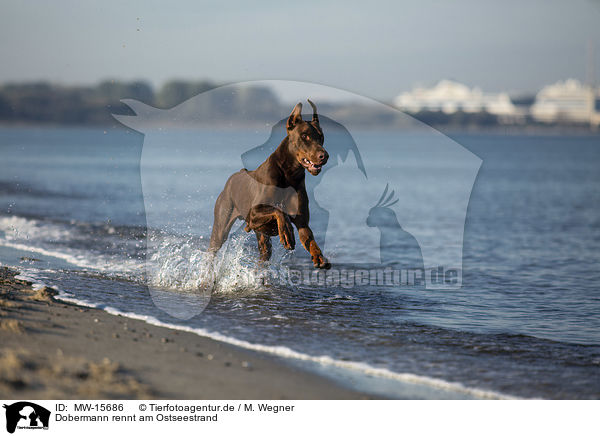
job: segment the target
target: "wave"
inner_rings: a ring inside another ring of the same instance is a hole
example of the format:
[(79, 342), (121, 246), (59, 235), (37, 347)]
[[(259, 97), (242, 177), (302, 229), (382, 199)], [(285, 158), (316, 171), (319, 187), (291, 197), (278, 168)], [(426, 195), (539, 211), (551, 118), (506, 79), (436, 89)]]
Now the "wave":
[(196, 335), (232, 345), (249, 350), (260, 352), (279, 357), (316, 364), (326, 367), (331, 367), (353, 372), (368, 376), (386, 379), (408, 384), (421, 386), (481, 399), (522, 399), (522, 398), (482, 389), (469, 387), (459, 383), (436, 378), (409, 373), (401, 373), (392, 371), (386, 368), (379, 368), (363, 362), (340, 360), (327, 355), (316, 356), (294, 350), (286, 346), (275, 346), (251, 342), (204, 329), (163, 322), (152, 316), (122, 311), (107, 305), (97, 304), (74, 297), (62, 290), (57, 297), (59, 300), (86, 307), (100, 309), (110, 314), (143, 321), (151, 325), (192, 333)]
[[(335, 368), (367, 376), (390, 380), (402, 383), (434, 389), (480, 399), (523, 399), (518, 397), (478, 388), (469, 387), (457, 382), (452, 382), (442, 379), (403, 372), (395, 372), (386, 368), (376, 367), (364, 362), (343, 360), (337, 359), (328, 355), (313, 355), (297, 351), (289, 347), (282, 345), (278, 346), (262, 344), (243, 340), (214, 331), (164, 322), (153, 316), (119, 310), (109, 305), (96, 303), (76, 297), (70, 293), (57, 288), (58, 292), (56, 299), (80, 306), (88, 307), (102, 310), (110, 314), (143, 321), (151, 325), (192, 333), (196, 335), (232, 345), (242, 348), (292, 360), (320, 365), (324, 368)], [(34, 272), (20, 273), (16, 278), (31, 282), (36, 289), (47, 285), (36, 277)]]
[[(93, 270), (112, 275), (129, 275), (140, 272), (144, 262), (127, 251), (118, 250), (132, 244), (132, 241), (122, 241), (114, 228), (109, 226), (105, 231), (106, 235), (110, 236), (111, 240), (98, 241), (93, 233), (83, 226), (78, 226), (74, 223), (66, 224), (50, 222), (16, 216), (0, 217), (0, 246), (26, 251), (63, 260), (69, 264), (80, 268)], [(104, 248), (104, 252), (93, 250), (96, 246)]]
[(81, 269), (96, 271), (106, 276), (126, 279), (146, 284), (152, 289), (159, 291), (190, 291), (207, 288), (207, 283), (213, 293), (257, 292), (264, 290), (269, 278), (286, 271), (281, 262), (285, 255), (275, 251), (266, 271), (264, 266), (258, 267), (250, 236), (244, 232), (233, 235), (215, 257), (207, 255), (207, 242), (206, 238), (190, 235), (176, 235), (154, 230), (147, 230), (136, 227), (113, 226), (108, 224), (94, 224), (71, 221), (67, 222), (53, 221), (17, 216), (0, 216), (0, 245), (62, 260), (68, 264)]
[[(214, 284), (213, 293), (232, 295), (248, 292), (253, 293), (266, 289), (264, 278), (270, 274), (256, 274), (257, 266), (254, 254), (248, 251), (253, 239), (242, 233), (230, 239), (210, 265), (205, 258), (205, 242), (200, 238), (185, 238), (173, 235), (164, 235), (149, 242), (149, 262), (139, 259), (127, 259), (122, 255), (104, 253), (99, 254), (89, 250), (57, 244), (57, 239), (63, 243), (79, 242), (87, 237), (94, 243), (99, 243), (87, 234), (87, 227), (76, 224), (56, 223), (13, 216), (0, 218), (0, 245), (54, 257), (81, 268), (98, 271), (106, 276), (134, 274), (136, 280), (147, 280), (152, 296), (152, 287), (163, 289), (194, 289), (209, 275)], [(365, 362), (341, 360), (329, 355), (315, 355), (298, 351), (285, 345), (275, 346), (242, 340), (216, 331), (164, 322), (152, 316), (117, 309), (109, 304), (100, 304), (80, 298), (60, 289), (57, 299), (79, 305), (101, 309), (109, 313), (143, 321), (149, 324), (192, 333), (246, 349), (333, 369), (419, 386), (482, 399), (508, 399), (517, 398), (492, 391), (469, 387), (460, 383), (409, 373), (402, 373), (371, 365)], [(179, 308), (161, 307), (162, 301), (172, 305), (176, 299), (177, 292), (168, 291), (170, 295), (154, 302), (158, 307), (177, 316)], [(39, 287), (46, 285), (35, 278), (35, 272), (26, 270), (20, 277)], [(286, 256), (276, 252), (270, 268), (284, 269), (282, 261)], [(101, 232), (105, 238), (112, 238), (116, 230), (104, 226)], [(201, 300), (197, 310), (202, 310), (209, 301)], [(182, 296), (182, 300), (189, 308), (189, 301)], [(153, 267), (156, 275), (147, 274)], [(187, 318), (190, 314), (186, 312), (181, 318)], [(339, 299), (337, 294), (328, 298)]]
[(63, 193), (45, 189), (40, 189), (32, 185), (21, 182), (17, 183), (0, 181), (0, 195), (4, 196), (9, 195), (23, 197), (52, 198), (62, 199), (69, 198), (86, 198), (82, 195), (73, 193)]

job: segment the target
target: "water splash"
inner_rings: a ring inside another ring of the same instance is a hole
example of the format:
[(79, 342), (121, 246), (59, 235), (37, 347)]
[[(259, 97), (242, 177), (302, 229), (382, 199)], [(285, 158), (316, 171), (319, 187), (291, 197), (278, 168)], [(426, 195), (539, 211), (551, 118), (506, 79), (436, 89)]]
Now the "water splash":
[(287, 254), (281, 250), (274, 250), (272, 262), (260, 263), (257, 259), (256, 248), (254, 244), (254, 235), (241, 233), (231, 237), (217, 254), (207, 252), (205, 241), (201, 238), (158, 234), (148, 235), (148, 256), (146, 264), (146, 278), (153, 301), (160, 309), (180, 319), (188, 319), (201, 313), (209, 302), (212, 294), (245, 295), (267, 290), (276, 282), (276, 278), (284, 276), (287, 269), (284, 264)]

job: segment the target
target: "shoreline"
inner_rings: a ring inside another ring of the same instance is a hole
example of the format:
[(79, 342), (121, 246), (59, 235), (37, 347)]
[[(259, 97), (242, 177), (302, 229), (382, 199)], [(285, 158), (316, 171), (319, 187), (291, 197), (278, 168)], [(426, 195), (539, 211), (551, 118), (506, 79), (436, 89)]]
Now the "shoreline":
[(294, 367), (262, 353), (244, 349), (191, 333), (148, 324), (144, 321), (111, 314), (102, 310), (60, 301), (53, 298), (55, 291), (49, 288), (34, 289), (30, 282), (14, 278), (19, 274), (13, 269), (0, 266), (0, 397), (11, 399), (31, 398), (44, 399), (142, 399), (146, 398), (163, 399), (366, 399), (372, 396), (343, 387), (329, 379)]
[[(448, 136), (463, 134), (483, 135), (520, 136), (600, 136), (600, 130), (586, 127), (569, 125), (540, 125), (528, 124), (522, 125), (514, 124), (486, 126), (470, 125), (463, 126), (451, 124), (430, 124), (420, 121), (418, 122)], [(59, 123), (11, 122), (0, 121), (0, 129), (20, 129), (35, 130), (52, 129), (95, 130), (108, 132), (118, 130), (138, 133), (137, 131), (124, 126), (118, 122), (102, 124), (63, 124)], [(203, 130), (244, 131), (250, 129), (265, 128), (265, 123), (255, 123), (237, 124), (233, 126), (229, 124), (201, 123), (191, 126), (187, 123), (169, 125), (168, 127), (174, 130), (190, 131)], [(400, 131), (411, 132), (411, 127), (376, 124), (372, 125), (361, 125), (359, 130), (382, 132), (396, 132)], [(271, 129), (275, 124), (268, 124), (267, 129)], [(423, 127), (418, 127), (419, 132)]]

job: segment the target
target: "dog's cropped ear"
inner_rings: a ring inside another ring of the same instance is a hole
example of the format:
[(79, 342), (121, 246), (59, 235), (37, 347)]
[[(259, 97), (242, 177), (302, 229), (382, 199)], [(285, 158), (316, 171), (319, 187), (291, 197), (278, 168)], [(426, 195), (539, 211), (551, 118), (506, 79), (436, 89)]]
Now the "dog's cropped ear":
[(311, 122), (316, 129), (317, 127), (317, 130), (321, 131), (317, 109), (316, 105), (309, 99), (307, 99), (313, 110), (313, 117)]
[(287, 130), (291, 130), (296, 126), (299, 121), (302, 121), (301, 114), (302, 108), (302, 104), (299, 102), (294, 108), (289, 117), (287, 121)]

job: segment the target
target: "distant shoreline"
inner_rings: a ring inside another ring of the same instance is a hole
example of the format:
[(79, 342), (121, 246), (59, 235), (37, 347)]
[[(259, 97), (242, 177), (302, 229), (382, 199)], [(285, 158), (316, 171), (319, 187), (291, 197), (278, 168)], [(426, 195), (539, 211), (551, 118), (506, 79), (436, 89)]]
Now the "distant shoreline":
[[(291, 103), (283, 101), (272, 88), (263, 84), (234, 84), (224, 85), (209, 81), (171, 81), (156, 89), (144, 81), (123, 82), (108, 80), (95, 85), (83, 86), (64, 86), (45, 82), (31, 83), (0, 84), (0, 126), (49, 126), (109, 128), (119, 123), (112, 117), (116, 115), (136, 116), (130, 101), (136, 101), (142, 110), (170, 111), (177, 107), (177, 118), (173, 123), (188, 126), (203, 120), (203, 126), (217, 126), (221, 128), (231, 128), (232, 123), (243, 128), (271, 125), (285, 119), (291, 110)], [(393, 130), (417, 127), (422, 123), (442, 132), (500, 132), (504, 134), (540, 133), (562, 134), (585, 133), (598, 134), (599, 128), (594, 129), (590, 123), (579, 123), (565, 119), (547, 125), (527, 115), (517, 119), (507, 119), (482, 109), (476, 112), (460, 110), (451, 113), (423, 108), (416, 113), (398, 109), (391, 101), (372, 100), (338, 101), (324, 100), (315, 102), (319, 107), (319, 113), (340, 124), (368, 130)]]
[[(594, 130), (588, 127), (576, 126), (559, 126), (527, 125), (521, 126), (513, 125), (479, 126), (426, 125), (448, 136), (464, 134), (516, 135), (523, 136), (531, 135), (566, 136), (600, 136), (600, 130)], [(6, 122), (0, 121), (0, 129), (67, 129), (104, 130), (108, 131), (121, 130), (132, 130), (117, 122), (102, 124), (69, 124), (45, 122)], [(205, 130), (209, 129), (230, 130), (240, 130), (260, 128), (265, 128), (265, 123), (241, 123), (234, 126), (216, 123), (206, 123), (193, 126), (187, 125), (171, 125), (167, 128), (186, 130)], [(359, 126), (360, 130), (369, 131), (411, 131), (411, 128), (399, 126), (371, 125)], [(266, 128), (274, 127), (270, 124)]]

